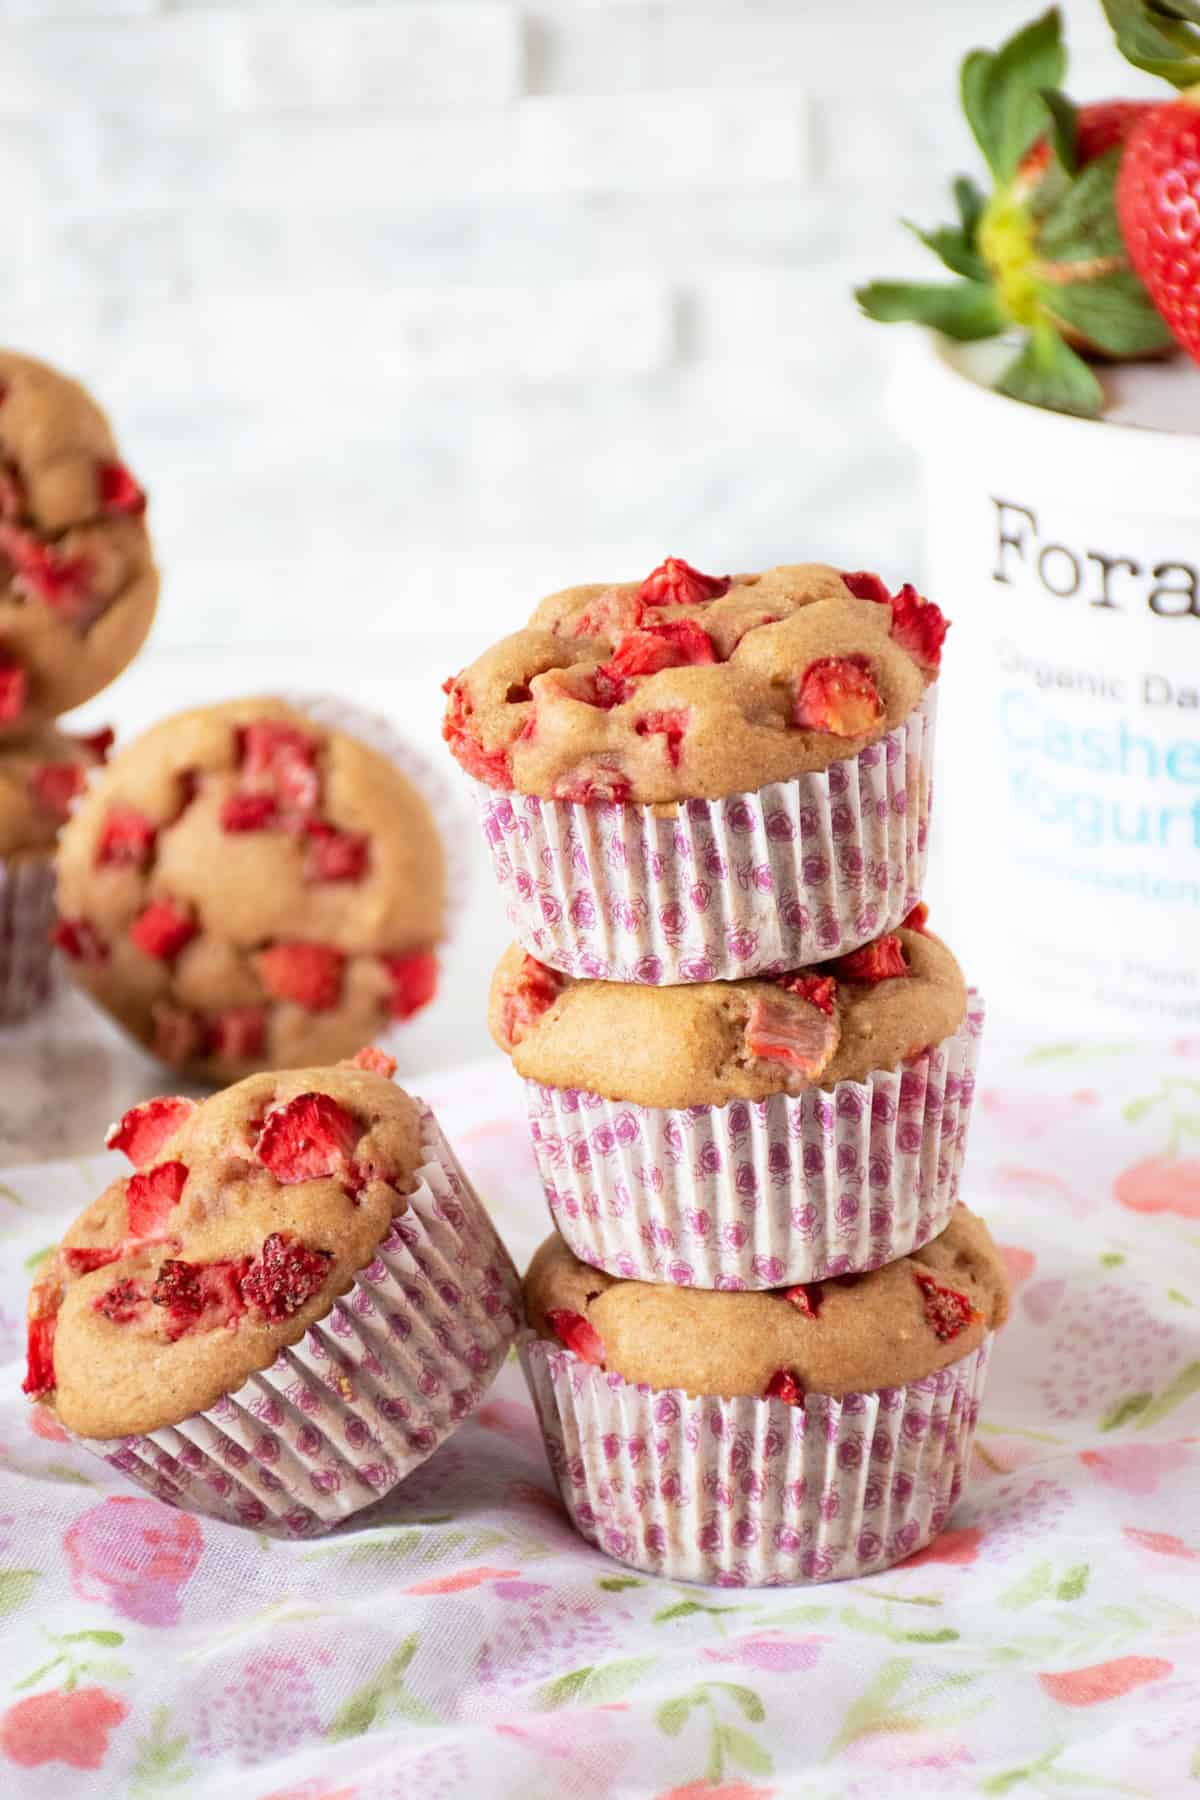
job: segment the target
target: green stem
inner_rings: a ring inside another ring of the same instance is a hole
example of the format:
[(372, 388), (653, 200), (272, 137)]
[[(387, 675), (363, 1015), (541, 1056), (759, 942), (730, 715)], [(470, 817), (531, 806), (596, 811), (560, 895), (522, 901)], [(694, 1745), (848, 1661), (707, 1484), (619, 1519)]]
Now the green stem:
[(719, 1785), (724, 1776), (724, 1755), (716, 1709), (710, 1694), (704, 1692), (702, 1697), (709, 1714), (710, 1724), (710, 1747), (705, 1779), (713, 1786)]

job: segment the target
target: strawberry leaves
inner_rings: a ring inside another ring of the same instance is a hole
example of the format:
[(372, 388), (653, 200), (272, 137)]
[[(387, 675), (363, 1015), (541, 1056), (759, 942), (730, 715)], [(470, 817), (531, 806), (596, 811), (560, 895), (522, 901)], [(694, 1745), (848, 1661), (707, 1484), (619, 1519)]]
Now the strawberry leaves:
[(1200, 83), (1200, 5), (1194, 0), (1102, 0), (1103, 8), (1123, 56), (1135, 66), (1163, 78), (1182, 90)]
[(1081, 417), (1097, 417), (1102, 410), (1104, 397), (1101, 385), (1083, 358), (1070, 348), (1052, 326), (1042, 324), (1034, 328), (1024, 349), (1002, 374), (995, 384), (998, 392), (1025, 403)]
[(1047, 109), (1042, 91), (1059, 88), (1066, 71), (1066, 57), (1061, 38), (1061, 16), (1056, 6), (1014, 35), (997, 51), (975, 50), (965, 58), (960, 71), (960, 90), (964, 112), (986, 161), (998, 183), (1011, 181), (1023, 156), (1047, 126)]
[(972, 341), (994, 336), (1006, 329), (1008, 322), (992, 288), (980, 282), (965, 280), (952, 284), (880, 281), (869, 283), (855, 292), (863, 314), (878, 322), (914, 321), (931, 327), (958, 341)]

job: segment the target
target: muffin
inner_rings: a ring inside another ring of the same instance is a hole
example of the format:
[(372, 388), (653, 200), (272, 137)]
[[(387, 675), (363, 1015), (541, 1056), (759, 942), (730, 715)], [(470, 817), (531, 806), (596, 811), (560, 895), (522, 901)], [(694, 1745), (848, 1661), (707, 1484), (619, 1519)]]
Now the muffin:
[(159, 583), (145, 523), (146, 495), (121, 459), (108, 420), (82, 386), (40, 361), (0, 349), (0, 737), (22, 736), (95, 695), (122, 671), (143, 644), (154, 615)]
[(540, 1247), (524, 1282), (530, 1335), (520, 1352), (563, 1501), (580, 1534), (612, 1557), (655, 1575), (735, 1585), (772, 1585), (843, 1578), (879, 1571), (924, 1546), (942, 1529), (963, 1488), (993, 1332), (1007, 1316), (1008, 1288), (1004, 1265), (982, 1221), (960, 1206), (943, 1233), (920, 1252), (872, 1273), (772, 1292), (728, 1293), (619, 1281), (580, 1262), (556, 1236)]
[(426, 1458), (471, 1410), (502, 1365), (520, 1316), (519, 1284), (504, 1247), (427, 1108), (391, 1083), (391, 1060), (370, 1049), (352, 1065), (254, 1076), (202, 1103), (166, 1097), (133, 1109), (110, 1133), (109, 1144), (127, 1155), (137, 1172), (117, 1178), (78, 1218), (40, 1270), (30, 1296), (27, 1394), (50, 1409), (78, 1440), (167, 1502), (295, 1535), (316, 1531), (366, 1506)]
[(77, 981), (160, 1060), (206, 1081), (233, 1079), (257, 1069), (318, 1065), (353, 1053), (391, 1021), (406, 1020), (433, 997), (447, 905), (445, 859), (432, 813), (421, 793), (389, 756), (277, 699), (243, 699), (179, 714), (150, 729), (113, 761), (63, 832), (58, 861), (61, 921), (57, 937)]
[(523, 1078), (534, 1152), (554, 1223), (577, 1255), (616, 1276), (705, 1287), (764, 1288), (874, 1268), (913, 1250), (943, 1230), (958, 1197), (983, 1011), (946, 946), (925, 931), (922, 906), (904, 927), (834, 961), (778, 977), (660, 988), (576, 980), (556, 973), (515, 947), (504, 956), (493, 979), (488, 1017), (493, 1035)]
[(89, 770), (103, 762), (113, 741), (109, 729), (82, 738), (48, 726), (37, 729), (23, 740), (0, 740), (0, 1022), (12, 1022), (28, 1015), (49, 996), (51, 971), (51, 937), (55, 916), (54, 850), (60, 830), (85, 787)]
[(900, 923), (921, 895), (930, 799), (934, 694), (946, 621), (909, 586), (892, 595), (877, 576), (816, 565), (783, 566), (759, 575), (711, 578), (672, 557), (641, 583), (571, 588), (542, 602), (528, 627), (503, 640), (451, 681), (443, 736), (475, 783), (485, 835), (515, 933), (527, 951), (566, 974), (654, 985), (780, 972), (851, 950)]

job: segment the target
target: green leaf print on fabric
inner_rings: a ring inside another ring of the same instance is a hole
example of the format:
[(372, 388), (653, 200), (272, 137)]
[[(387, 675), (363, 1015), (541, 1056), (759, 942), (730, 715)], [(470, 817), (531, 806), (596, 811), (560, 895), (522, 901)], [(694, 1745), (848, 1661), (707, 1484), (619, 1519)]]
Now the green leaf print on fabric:
[(1089, 1566), (1085, 1563), (1076, 1565), (1069, 1569), (1059, 1582), (1055, 1592), (1060, 1601), (1073, 1601), (1082, 1597), (1086, 1590), (1090, 1573)]
[(1100, 1419), (1100, 1430), (1113, 1431), (1136, 1421), (1135, 1427), (1139, 1432), (1159, 1422), (1200, 1389), (1200, 1360), (1194, 1360), (1181, 1369), (1158, 1396), (1145, 1390), (1122, 1398)]
[(86, 1629), (66, 1634), (53, 1634), (43, 1629), (42, 1634), (52, 1646), (57, 1646), (56, 1654), (13, 1685), (13, 1691), (18, 1692), (34, 1687), (52, 1672), (57, 1671), (63, 1692), (71, 1693), (83, 1678), (111, 1681), (128, 1680), (133, 1672), (127, 1665), (109, 1657), (96, 1658), (78, 1654), (77, 1646), (97, 1645), (103, 1648), (114, 1648), (126, 1643), (123, 1634), (114, 1630)]
[(40, 1577), (40, 1571), (30, 1569), (0, 1570), (0, 1618), (17, 1610), (29, 1600)]
[(325, 1733), (334, 1742), (362, 1735), (388, 1718), (426, 1725), (439, 1723), (438, 1715), (407, 1690), (403, 1678), (415, 1655), (419, 1644), (419, 1633), (409, 1635), (388, 1659), (376, 1677), (358, 1689), (336, 1713)]
[(950, 1670), (935, 1664), (925, 1678), (910, 1687), (910, 1679), (920, 1666), (909, 1658), (891, 1658), (881, 1666), (872, 1682), (847, 1710), (841, 1728), (826, 1751), (825, 1760), (829, 1761), (860, 1737), (873, 1732), (899, 1733), (959, 1722), (981, 1711), (993, 1702), (991, 1696), (960, 1706), (945, 1707), (945, 1700), (954, 1690), (967, 1688), (980, 1679), (977, 1672)]
[(655, 1664), (655, 1657), (623, 1659), (602, 1665), (584, 1667), (557, 1678), (535, 1690), (533, 1704), (541, 1710), (552, 1710), (578, 1702), (599, 1705), (607, 1704), (624, 1696)]
[(707, 1756), (702, 1779), (714, 1787), (723, 1780), (729, 1763), (751, 1774), (766, 1775), (772, 1773), (773, 1763), (770, 1755), (750, 1734), (720, 1715), (733, 1703), (747, 1723), (760, 1724), (766, 1720), (766, 1709), (757, 1693), (743, 1684), (708, 1680), (659, 1705), (654, 1720), (662, 1732), (671, 1737), (680, 1737), (695, 1717), (703, 1719), (707, 1729)]
[(137, 1759), (132, 1770), (130, 1792), (136, 1798), (157, 1794), (191, 1778), (192, 1773), (185, 1760), (187, 1741), (186, 1734), (170, 1735), (171, 1715), (168, 1705), (160, 1705), (152, 1715), (149, 1732), (137, 1742)]

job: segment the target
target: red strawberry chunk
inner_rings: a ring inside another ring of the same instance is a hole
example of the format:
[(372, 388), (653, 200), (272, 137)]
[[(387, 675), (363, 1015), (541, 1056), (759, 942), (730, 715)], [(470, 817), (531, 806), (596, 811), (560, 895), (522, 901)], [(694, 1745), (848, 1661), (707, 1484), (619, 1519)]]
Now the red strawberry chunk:
[(82, 750), (95, 757), (98, 762), (106, 763), (115, 742), (115, 729), (109, 725), (90, 733), (86, 734), (71, 734)]
[(312, 1249), (285, 1233), (273, 1232), (264, 1240), (259, 1257), (252, 1262), (242, 1278), (242, 1292), (247, 1303), (275, 1323), (282, 1322), (306, 1304), (324, 1283), (333, 1260), (331, 1252)]
[(596, 762), (582, 765), (556, 778), (552, 791), (552, 798), (571, 804), (625, 804), (632, 792), (632, 783), (620, 771), (608, 764)]
[(374, 1046), (366, 1046), (349, 1059), (344, 1059), (343, 1066), (349, 1067), (381, 1075), (386, 1079), (390, 1079), (394, 1076), (397, 1066), (396, 1059)]
[(680, 558), (668, 557), (642, 582), (638, 595), (646, 605), (697, 605), (721, 596), (728, 591), (731, 581), (729, 577), (716, 577), (705, 575)]
[(42, 601), (70, 622), (86, 623), (91, 601), (91, 563), (87, 557), (66, 555), (54, 546), (43, 542), (33, 533), (5, 521), (0, 521), (0, 557), (10, 563), (14, 585), (28, 597)]
[(135, 808), (117, 802), (109, 807), (97, 841), (95, 865), (105, 867), (127, 867), (145, 869), (152, 860), (156, 843), (157, 829), (145, 815)]
[(314, 1092), (303, 1094), (269, 1112), (255, 1149), (261, 1162), (281, 1184), (288, 1185), (343, 1173), (348, 1167), (362, 1130), (352, 1115), (329, 1096)]
[(231, 834), (255, 832), (271, 828), (278, 823), (278, 810), (275, 796), (267, 792), (247, 792), (237, 791), (228, 795), (222, 803), (219, 815), (221, 830)]
[(255, 957), (255, 965), (263, 987), (273, 999), (297, 1004), (311, 1011), (329, 1010), (337, 1006), (341, 996), (345, 957), (338, 949), (323, 944), (301, 941), (277, 943)]
[(145, 955), (166, 962), (174, 960), (197, 933), (199, 928), (191, 908), (167, 897), (151, 901), (129, 929), (130, 941)]
[(188, 1177), (188, 1169), (181, 1161), (171, 1161), (137, 1173), (129, 1178), (126, 1188), (128, 1236), (138, 1239), (153, 1237), (166, 1222), (173, 1208), (178, 1204)]
[(614, 643), (627, 633), (636, 629), (643, 623), (644, 612), (642, 600), (636, 595), (614, 589), (594, 598), (565, 634), (573, 638), (600, 637)]
[(80, 1246), (64, 1248), (62, 1254), (68, 1272), (74, 1275), (86, 1274), (119, 1260), (124, 1253), (123, 1247), (119, 1245), (114, 1247)]
[(27, 1339), (27, 1362), (26, 1373), (22, 1383), (22, 1392), (31, 1398), (37, 1399), (54, 1390), (56, 1383), (54, 1364), (54, 1343), (57, 1320), (57, 1310), (35, 1314), (28, 1320)]
[(244, 784), (248, 788), (272, 794), (283, 810), (303, 814), (315, 812), (320, 798), (320, 778), (317, 761), (321, 746), (319, 741), (296, 727), (279, 721), (263, 720), (241, 728), (238, 734), (238, 748)]
[(842, 571), (842, 581), (856, 597), (882, 604), (890, 604), (891, 598), (890, 591), (878, 575), (867, 571), (848, 572)]
[(556, 1335), (564, 1346), (583, 1361), (598, 1367), (604, 1367), (606, 1354), (602, 1338), (590, 1321), (582, 1315), (569, 1309), (548, 1309), (546, 1317)]
[(921, 900), (912, 909), (902, 922), (902, 928), (923, 934), (927, 934), (929, 913), (928, 905)]
[(0, 460), (0, 520), (19, 520), (25, 510), (27, 497), (23, 477), (17, 464), (10, 460)]
[(521, 1043), (539, 1019), (554, 1003), (565, 986), (564, 977), (526, 953), (516, 983), (504, 993), (502, 1009), (501, 1030), (505, 1042), (510, 1049)]
[(196, 1265), (177, 1259), (167, 1259), (161, 1264), (150, 1293), (151, 1302), (167, 1311), (166, 1335), (171, 1342), (188, 1333), (235, 1325), (247, 1309), (242, 1293), (242, 1282), (250, 1262), (249, 1257)]
[(142, 1169), (152, 1162), (166, 1142), (197, 1109), (197, 1102), (184, 1097), (172, 1096), (154, 1098), (130, 1109), (110, 1129), (106, 1137), (106, 1147), (124, 1153), (135, 1169)]
[(150, 1298), (148, 1290), (138, 1281), (128, 1277), (119, 1281), (99, 1296), (93, 1303), (93, 1310), (105, 1317), (115, 1324), (129, 1324), (136, 1318)]
[(27, 697), (27, 678), (25, 669), (14, 659), (0, 653), (0, 723), (11, 723), (19, 719), (25, 708)]
[(674, 769), (679, 768), (682, 758), (682, 744), (688, 726), (689, 714), (686, 709), (670, 709), (649, 713), (635, 723), (635, 731), (639, 736), (662, 735), (665, 741), (664, 746), (670, 766)]
[(51, 934), (52, 942), (72, 960), (99, 967), (108, 961), (108, 948), (95, 927), (86, 919), (81, 917), (73, 919), (61, 918), (54, 926)]
[(911, 975), (900, 939), (892, 932), (838, 959), (834, 965), (840, 978), (853, 982), (873, 984), (890, 979), (905, 978)]
[(745, 1046), (752, 1058), (778, 1063), (802, 1076), (807, 1081), (817, 1080), (829, 1063), (837, 1047), (840, 1034), (836, 1019), (825, 1012), (819, 1005), (789, 996), (768, 994), (754, 997), (745, 1030)]
[(596, 669), (596, 686), (602, 702), (617, 703), (628, 697), (633, 680), (671, 667), (709, 665), (719, 660), (715, 646), (710, 636), (693, 619), (679, 619), (664, 622), (633, 631), (620, 640), (611, 658)]
[(871, 676), (869, 659), (861, 655), (819, 659), (808, 666), (797, 683), (793, 711), (793, 722), (797, 727), (847, 738), (869, 732), (884, 714), (884, 704)]
[(380, 958), (391, 985), (389, 1009), (393, 1017), (402, 1020), (411, 1017), (433, 999), (437, 989), (439, 967), (435, 952), (428, 950), (419, 950)]
[(784, 1298), (790, 1303), (804, 1316), (811, 1319), (817, 1319), (823, 1297), (821, 1283), (800, 1283), (786, 1290)]
[(264, 1054), (266, 1034), (266, 1014), (264, 1008), (247, 1006), (226, 1009), (218, 1014), (209, 1022), (207, 1045), (208, 1053), (235, 1062), (255, 1061)]
[(938, 1341), (949, 1341), (973, 1324), (980, 1322), (982, 1316), (973, 1306), (968, 1296), (938, 1282), (933, 1276), (921, 1271), (914, 1271), (914, 1278), (922, 1294), (926, 1320)]
[(34, 766), (29, 775), (30, 789), (38, 805), (56, 817), (64, 820), (70, 816), (72, 804), (86, 789), (86, 777), (82, 765), (75, 763), (47, 763)]
[(834, 978), (813, 973), (777, 977), (777, 984), (787, 991), (795, 994), (818, 1008), (829, 1017), (833, 1016), (836, 1002), (837, 984)]
[(803, 1406), (805, 1395), (793, 1372), (780, 1368), (771, 1377), (764, 1391), (764, 1397), (779, 1400), (791, 1406)]
[(507, 750), (487, 751), (470, 724), (473, 708), (468, 695), (453, 678), (443, 686), (450, 697), (441, 732), (455, 758), (469, 775), (486, 785), (505, 790), (512, 788), (511, 762)]
[(146, 495), (125, 465), (119, 462), (103, 462), (97, 466), (97, 481), (100, 506), (106, 512), (139, 516), (145, 512), (147, 502)]
[(309, 882), (357, 882), (365, 877), (369, 861), (370, 839), (367, 834), (347, 832), (320, 821), (309, 821), (306, 826), (308, 845), (304, 868), (305, 879)]
[(205, 1032), (201, 1020), (189, 1010), (158, 1002), (152, 1012), (154, 1053), (162, 1060), (177, 1067), (192, 1061), (204, 1048)]
[(940, 667), (942, 647), (949, 627), (948, 622), (938, 606), (920, 596), (910, 584), (906, 584), (891, 600), (892, 616), (891, 636), (923, 669), (935, 674)]

